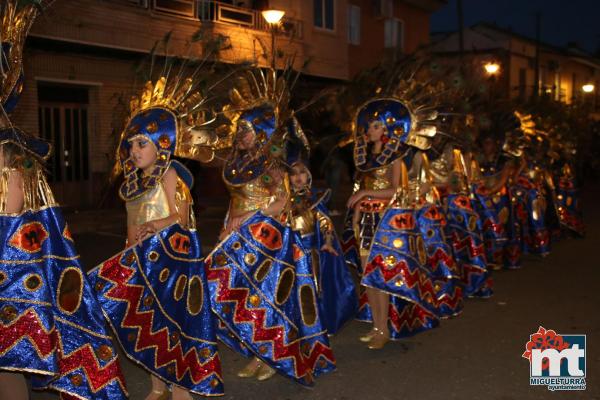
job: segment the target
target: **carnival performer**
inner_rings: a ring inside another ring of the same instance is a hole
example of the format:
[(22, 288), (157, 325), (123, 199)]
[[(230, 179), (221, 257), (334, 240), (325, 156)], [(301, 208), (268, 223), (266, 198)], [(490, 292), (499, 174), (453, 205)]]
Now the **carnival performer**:
[(336, 234), (334, 225), (328, 214), (326, 204), (331, 191), (317, 192), (312, 187), (312, 176), (310, 171), (302, 157), (300, 151), (288, 151), (287, 162), (290, 167), (290, 179), (292, 191), (292, 228), (301, 234), (303, 246), (306, 250), (311, 252), (312, 263), (318, 295), (318, 300), (321, 318), (328, 334), (333, 335), (348, 321), (356, 316), (358, 301), (354, 281), (347, 267), (341, 246)]
[(551, 182), (553, 205), (561, 227), (566, 231), (574, 233), (576, 236), (583, 237), (585, 232), (585, 227), (583, 221), (579, 199), (579, 192), (576, 177), (569, 159), (566, 155), (550, 172), (549, 182)]
[[(354, 228), (360, 248), (362, 271), (361, 285), (366, 287), (365, 295), (361, 299), (360, 320), (373, 321), (373, 329), (360, 339), (371, 349), (381, 349), (390, 338), (399, 339), (437, 326), (439, 322), (437, 294), (434, 289), (436, 279), (428, 265), (428, 257), (415, 213), (417, 203), (428, 188), (415, 185), (409, 189), (409, 176), (406, 165), (417, 171), (421, 168), (414, 165), (416, 149), (406, 144), (415, 142), (420, 130), (411, 125), (410, 114), (405, 104), (398, 99), (377, 98), (368, 102), (359, 109), (356, 119), (355, 148), (355, 164), (360, 173), (358, 189), (349, 199), (348, 205), (354, 209)], [(447, 281), (448, 271), (440, 271), (444, 276), (442, 280)], [(416, 275), (423, 277), (415, 280)]]
[(515, 115), (518, 119), (526, 140), (523, 152), (519, 159), (511, 188), (511, 198), (515, 214), (520, 225), (521, 249), (524, 253), (545, 256), (550, 252), (550, 233), (546, 224), (547, 204), (545, 173), (546, 175), (547, 147), (548, 143), (545, 132), (539, 131), (530, 114), (525, 114), (515, 110)]
[(0, 261), (0, 371), (0, 394), (7, 399), (28, 399), (28, 393), (23, 374), (31, 376), (31, 387), (36, 390), (55, 390), (67, 398), (94, 399), (124, 399), (127, 395), (124, 379), (116, 353), (92, 289), (85, 278), (71, 235), (44, 176), (43, 162), (50, 154), (50, 146), (41, 140), (27, 135), (15, 127), (5, 127), (0, 130), (0, 165), (2, 172), (0, 179), (0, 237), (2, 245)]
[(170, 395), (167, 385), (171, 383), (172, 399), (191, 399), (190, 392), (208, 396), (223, 394), (220, 360), (216, 345), (215, 320), (210, 307), (199, 237), (195, 227), (190, 190), (194, 181), (188, 169), (172, 156), (198, 160), (200, 137), (196, 134), (205, 122), (204, 97), (198, 92), (192, 79), (179, 77), (172, 81), (162, 77), (155, 82), (149, 81), (139, 95), (130, 102), (129, 118), (123, 131), (117, 153), (116, 171), (122, 170), (125, 179), (118, 193), (126, 203), (128, 248), (101, 264), (89, 273), (106, 316), (127, 356), (150, 372), (152, 385), (146, 400), (166, 399)]
[(474, 192), (477, 201), (476, 207), (483, 222), (483, 232), (488, 266), (492, 269), (511, 268), (520, 268), (520, 249), (519, 238), (512, 238), (509, 244), (509, 237), (513, 236), (514, 227), (512, 205), (509, 195), (508, 183), (511, 176), (514, 172), (514, 164), (509, 156), (502, 151), (503, 142), (501, 136), (493, 134), (492, 130), (485, 130), (480, 133), (479, 140), (481, 152), (474, 160), (472, 171)]
[(25, 377), (30, 377), (33, 390), (56, 390), (64, 399), (126, 399), (127, 393), (118, 358), (104, 323), (100, 307), (84, 275), (72, 237), (45, 178), (44, 163), (51, 154), (51, 146), (44, 141), (29, 135), (13, 125), (8, 116), (16, 106), (23, 88), (22, 47), (29, 28), (40, 9), (40, 4), (21, 4), (17, 1), (6, 1), (0, 7), (2, 49), (0, 53), (3, 73), (0, 77), (0, 379), (0, 399), (23, 400), (29, 398)]
[(457, 316), (462, 310), (464, 306), (463, 299), (464, 295), (461, 280), (463, 276), (463, 265), (456, 262), (453, 252), (453, 244), (446, 238), (445, 231), (449, 223), (443, 203), (450, 195), (450, 188), (444, 188), (447, 198), (443, 199), (436, 187), (430, 162), (425, 149), (420, 149), (415, 152), (408, 175), (408, 189), (405, 194), (414, 213), (415, 224), (420, 236), (416, 238), (417, 255), (420, 264), (429, 267), (435, 295), (427, 301), (434, 305), (438, 317), (445, 318)]
[(277, 77), (275, 71), (254, 69), (238, 76), (234, 87), (230, 92), (231, 103), (222, 110), (230, 121), (222, 127), (233, 135), (233, 147), (223, 169), (223, 178), (231, 196), (228, 213), (220, 241), (205, 261), (212, 307), (223, 327), (219, 334), (220, 339), (242, 354), (253, 358), (237, 375), (241, 377), (256, 377), (260, 380), (268, 379), (277, 372), (304, 385), (312, 385), (314, 378), (335, 368), (335, 360), (320, 316), (310, 250), (303, 247), (301, 237), (290, 228), (290, 193), (289, 180), (284, 162), (287, 133), (286, 126), (295, 119), (288, 107), (289, 93), (283, 78)]
[[(361, 269), (365, 267), (374, 236), (384, 212), (400, 185), (402, 156), (410, 155), (410, 149), (400, 146), (399, 136), (404, 130), (398, 107), (390, 103), (390, 112), (379, 112), (374, 109), (381, 104), (375, 101), (361, 108), (356, 119), (360, 124), (355, 137), (355, 147), (354, 151), (356, 167), (361, 171), (358, 180), (358, 188), (348, 200), (347, 205), (352, 212), (352, 226), (359, 248)], [(388, 325), (390, 298), (388, 293), (373, 287), (365, 287), (365, 294), (369, 305), (373, 323), (372, 330), (359, 339), (367, 344), (370, 349), (381, 349), (390, 338)], [(392, 126), (386, 125), (387, 121), (394, 122)]]
[[(569, 233), (579, 237), (583, 236), (585, 231), (581, 213), (577, 183), (574, 167), (578, 150), (574, 139), (578, 135), (573, 126), (574, 122), (563, 109), (555, 110), (550, 116), (545, 108), (536, 112), (535, 129), (532, 133), (535, 140), (530, 140), (531, 147), (527, 152), (528, 156), (534, 163), (534, 173), (538, 178), (541, 190), (545, 192), (546, 210), (544, 221), (552, 239), (561, 237), (561, 234)], [(533, 107), (534, 113), (537, 108)]]
[[(460, 269), (452, 255), (452, 249), (445, 240), (443, 231), (445, 219), (437, 191), (433, 184), (428, 161), (424, 151), (430, 149), (432, 140), (445, 121), (440, 110), (449, 108), (449, 101), (455, 93), (454, 87), (443, 81), (448, 75), (435, 63), (418, 57), (407, 59), (392, 67), (384, 65), (373, 73), (386, 77), (380, 80), (390, 83), (387, 87), (375, 86), (376, 96), (359, 107), (352, 121), (355, 165), (359, 173), (355, 182), (355, 191), (347, 203), (352, 212), (353, 221), (345, 227), (344, 240), (345, 247), (352, 244), (347, 231), (353, 230), (360, 254), (361, 285), (367, 289), (360, 299), (358, 320), (373, 322), (373, 329), (360, 339), (372, 349), (381, 349), (390, 339), (399, 339), (438, 326), (440, 318), (458, 314), (463, 307)], [(352, 251), (346, 251), (346, 255), (352, 255)]]
[(461, 273), (461, 280), (465, 296), (474, 297), (489, 297), (492, 293), (492, 282), (488, 272), (483, 239), (481, 221), (476, 211), (466, 162), (460, 149), (450, 141), (446, 141), (439, 151), (428, 151), (432, 156), (430, 171), (437, 190), (443, 200), (446, 222), (444, 229), (445, 235), (452, 248), (455, 261), (459, 264), (459, 269)]

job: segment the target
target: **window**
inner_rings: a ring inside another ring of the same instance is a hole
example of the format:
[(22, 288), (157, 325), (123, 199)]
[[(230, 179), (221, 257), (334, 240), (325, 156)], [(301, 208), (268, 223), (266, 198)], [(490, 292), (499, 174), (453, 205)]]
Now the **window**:
[(148, 7), (148, 1), (146, 0), (125, 0), (129, 3), (130, 3), (146, 8)]
[(314, 8), (314, 26), (317, 27), (330, 30), (334, 30), (334, 0), (313, 0)]
[(353, 45), (360, 45), (361, 30), (360, 29), (360, 16), (361, 10), (359, 6), (353, 5), (348, 5), (348, 42)]
[(380, 18), (392, 18), (394, 14), (394, 4), (393, 0), (372, 0), (373, 9), (373, 13), (375, 17)]
[(518, 87), (519, 92), (519, 96), (521, 99), (525, 98), (526, 94), (527, 82), (527, 72), (526, 68), (520, 68), (519, 71), (519, 89)]
[(386, 19), (384, 25), (384, 48), (393, 48), (399, 51), (403, 51), (403, 24), (401, 20), (397, 19)]
[(194, 16), (194, 0), (154, 0), (154, 8), (158, 11), (166, 13), (192, 17)]

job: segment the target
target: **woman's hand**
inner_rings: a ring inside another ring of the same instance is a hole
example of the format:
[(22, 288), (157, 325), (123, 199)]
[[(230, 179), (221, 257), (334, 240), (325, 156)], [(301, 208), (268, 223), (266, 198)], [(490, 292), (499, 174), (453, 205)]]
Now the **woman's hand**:
[(347, 202), (347, 207), (350, 208), (354, 208), (355, 205), (363, 198), (367, 196), (367, 192), (363, 190), (360, 190), (355, 193), (351, 195)]
[(321, 247), (321, 251), (325, 251), (335, 256), (337, 256), (339, 255), (332, 245), (330, 243), (326, 243)]
[(150, 221), (138, 226), (136, 232), (135, 236), (135, 240), (139, 242), (149, 235), (154, 233), (158, 231), (158, 227), (154, 221)]
[(248, 212), (238, 216), (232, 217), (228, 219), (225, 229), (222, 232), (220, 236), (220, 240), (224, 239), (227, 236), (232, 232), (239, 229), (239, 228), (247, 218), (251, 216), (252, 212)]

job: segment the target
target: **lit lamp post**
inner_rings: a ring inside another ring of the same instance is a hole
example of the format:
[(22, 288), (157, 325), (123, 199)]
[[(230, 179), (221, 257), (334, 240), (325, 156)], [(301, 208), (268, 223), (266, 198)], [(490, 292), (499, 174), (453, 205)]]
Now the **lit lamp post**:
[(484, 69), (487, 74), (491, 77), (495, 76), (499, 73), (500, 67), (499, 63), (493, 62), (489, 62), (485, 64), (484, 65)]
[(496, 62), (490, 61), (483, 65), (484, 70), (488, 77), (490, 86), (489, 93), (491, 99), (494, 95), (496, 83), (496, 78), (500, 71), (500, 64)]
[(271, 57), (272, 55), (271, 64), (272, 69), (275, 69), (275, 34), (279, 25), (279, 24), (285, 13), (284, 11), (271, 9), (269, 10), (262, 11), (262, 15), (265, 20), (269, 24), (271, 33)]
[(589, 83), (582, 86), (582, 89), (584, 93), (592, 93), (595, 89), (595, 88), (594, 84)]
[(584, 99), (586, 96), (594, 109), (595, 109), (596, 105), (596, 98), (592, 94), (595, 90), (595, 85), (592, 83), (585, 83), (581, 88), (584, 93)]

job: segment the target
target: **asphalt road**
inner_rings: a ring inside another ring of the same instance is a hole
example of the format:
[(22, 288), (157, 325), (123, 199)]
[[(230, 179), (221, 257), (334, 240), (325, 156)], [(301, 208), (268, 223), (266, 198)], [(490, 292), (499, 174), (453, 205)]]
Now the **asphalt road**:
[[(534, 399), (600, 399), (600, 272), (600, 207), (596, 206), (600, 193), (600, 185), (586, 190), (584, 201), (586, 213), (587, 235), (585, 239), (566, 239), (554, 244), (550, 255), (543, 259), (527, 257), (523, 269), (515, 271), (501, 271), (494, 274), (495, 296), (487, 300), (469, 300), (460, 316), (443, 322), (439, 328), (402, 341), (390, 343), (381, 351), (368, 350), (357, 338), (369, 328), (365, 324), (353, 322), (331, 340), (339, 370), (319, 379), (314, 389), (306, 389), (279, 376), (265, 382), (237, 378), (235, 373), (246, 361), (223, 346), (221, 350), (226, 394), (225, 399), (321, 399), (325, 400), (376, 399), (430, 400), (471, 399), (509, 400)], [(529, 386), (529, 362), (521, 356), (529, 337), (540, 326), (565, 334), (587, 334), (587, 390), (579, 392), (549, 392), (544, 386)], [(81, 234), (75, 237), (85, 266), (92, 266), (118, 251), (124, 242), (118, 232)], [(149, 375), (124, 359), (125, 373), (132, 400), (142, 400), (149, 387)], [(214, 227), (219, 225), (213, 221), (201, 229), (205, 245), (214, 241)], [(52, 394), (34, 393), (32, 400), (57, 399)]]

